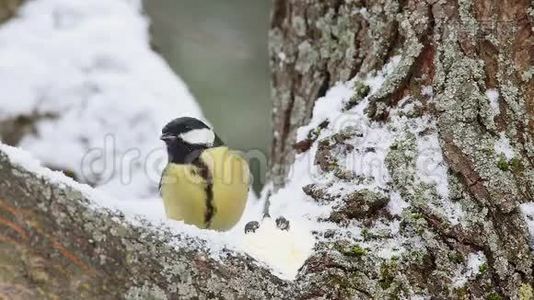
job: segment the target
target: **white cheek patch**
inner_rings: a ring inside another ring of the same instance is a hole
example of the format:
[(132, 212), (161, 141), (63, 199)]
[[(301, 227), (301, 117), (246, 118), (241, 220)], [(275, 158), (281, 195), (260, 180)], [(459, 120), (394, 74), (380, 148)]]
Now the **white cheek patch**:
[(191, 144), (198, 144), (213, 145), (215, 139), (215, 135), (213, 131), (211, 129), (205, 128), (201, 128), (203, 129), (194, 129), (190, 131), (184, 133), (180, 135), (180, 137), (183, 141), (188, 143)]

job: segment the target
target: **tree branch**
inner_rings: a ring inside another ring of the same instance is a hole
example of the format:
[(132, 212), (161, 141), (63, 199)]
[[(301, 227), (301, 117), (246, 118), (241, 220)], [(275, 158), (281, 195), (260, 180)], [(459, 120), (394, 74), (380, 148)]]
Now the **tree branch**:
[(0, 150), (0, 262), (0, 298), (78, 298), (107, 299), (130, 298), (172, 299), (181, 298), (271, 298), (292, 297), (296, 292), (292, 284), (278, 279), (248, 257), (241, 254), (229, 252), (225, 258), (217, 260), (209, 256), (207, 251), (196, 245), (192, 239), (170, 233), (167, 229), (156, 228), (143, 221), (138, 225), (131, 224), (120, 213), (95, 207), (77, 184), (69, 185), (52, 177), (33, 173), (11, 161), (7, 154)]

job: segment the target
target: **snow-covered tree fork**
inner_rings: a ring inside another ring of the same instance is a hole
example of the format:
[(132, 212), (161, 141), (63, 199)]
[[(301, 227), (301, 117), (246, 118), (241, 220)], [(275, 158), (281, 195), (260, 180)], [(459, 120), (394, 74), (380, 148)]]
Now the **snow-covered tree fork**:
[[(373, 1), (275, 0), (270, 36), (273, 77), (274, 123), (275, 138), (272, 149), (272, 179), (281, 187), (296, 152), (306, 152), (313, 141), (296, 141), (296, 129), (310, 121), (315, 101), (337, 82), (365, 77), (396, 57), (400, 59), (377, 92), (372, 95), (365, 113), (372, 121), (389, 124), (395, 111), (407, 103), (414, 108), (404, 115), (408, 118), (428, 117), (435, 120), (435, 129), (448, 169), (448, 201), (462, 207), (462, 221), (454, 223), (444, 216), (434, 187), (414, 181), (416, 136), (408, 134), (398, 136), (387, 153), (386, 164), (391, 177), (391, 186), (410, 205), (397, 217), (386, 213), (380, 195), (369, 193), (354, 194), (330, 219), (342, 225), (352, 221), (367, 224), (397, 220), (404, 253), (385, 259), (354, 245), (343, 243), (334, 233), (323, 238), (295, 281), (285, 282), (275, 277), (248, 258), (236, 254), (223, 261), (214, 261), (201, 250), (189, 248), (186, 239), (178, 250), (165, 244), (166, 239), (176, 238), (167, 233), (161, 238), (154, 228), (126, 226), (121, 217), (108, 212), (94, 211), (79, 192), (44, 180), (14, 165), (0, 151), (0, 296), (7, 298), (134, 298), (173, 299), (193, 297), (202, 298), (325, 298), (330, 299), (403, 298), (417, 295), (437, 298), (533, 299), (533, 261), (527, 224), (521, 213), (522, 204), (534, 201), (534, 124), (533, 43), (534, 9), (529, 1), (460, 0), (456, 1), (381, 0)], [(345, 140), (333, 136), (330, 143), (320, 143), (316, 161), (324, 172), (334, 172), (338, 181), (352, 182), (336, 164), (328, 164), (328, 154)], [(319, 202), (329, 201), (327, 192), (320, 186), (305, 186), (304, 191)], [(368, 93), (368, 87), (355, 83), (355, 95), (347, 105), (347, 110)], [(361, 230), (363, 237), (377, 243), (388, 238), (375, 232)], [(513, 154), (496, 150), (497, 143), (505, 143)], [(483, 263), (476, 263), (477, 258), (484, 257)]]

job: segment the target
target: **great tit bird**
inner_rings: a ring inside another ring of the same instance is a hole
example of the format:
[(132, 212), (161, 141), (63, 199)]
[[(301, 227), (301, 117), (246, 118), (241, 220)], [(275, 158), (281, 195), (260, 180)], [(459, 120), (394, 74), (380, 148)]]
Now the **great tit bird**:
[(187, 224), (195, 225), (200, 228), (224, 231), (231, 229), (240, 219), (246, 204), (249, 186), (249, 171), (247, 161), (236, 152), (227, 147), (208, 125), (198, 119), (187, 117), (181, 117), (170, 122), (163, 128), (161, 138), (166, 144), (168, 156), (168, 163), (163, 172), (160, 184), (160, 192), (164, 202), (165, 211), (168, 218), (183, 221)]

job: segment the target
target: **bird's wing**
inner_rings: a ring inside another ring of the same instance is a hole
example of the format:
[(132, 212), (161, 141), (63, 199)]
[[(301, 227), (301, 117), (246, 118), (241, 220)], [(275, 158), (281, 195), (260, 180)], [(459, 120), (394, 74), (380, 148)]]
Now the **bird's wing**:
[(163, 178), (167, 170), (168, 166), (166, 166), (163, 171), (159, 181), (158, 188), (158, 189), (160, 193), (161, 196), (161, 190)]

